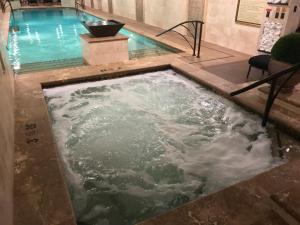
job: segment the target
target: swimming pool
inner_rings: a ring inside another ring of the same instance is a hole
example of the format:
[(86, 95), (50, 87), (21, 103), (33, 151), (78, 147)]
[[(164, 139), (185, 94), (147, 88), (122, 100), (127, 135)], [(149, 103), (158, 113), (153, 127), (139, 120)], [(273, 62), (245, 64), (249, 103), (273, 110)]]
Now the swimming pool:
[[(79, 21), (98, 21), (102, 19), (83, 12), (77, 14), (75, 9), (67, 8), (57, 8), (55, 9), (34, 9), (18, 10), (14, 11), (15, 19), (11, 17), (8, 44), (9, 59), (15, 71), (22, 72), (52, 68), (78, 65), (82, 64), (82, 53), (79, 35), (88, 32), (84, 26)], [(178, 52), (178, 50), (123, 28), (120, 32), (129, 38), (128, 42), (129, 46), (129, 53), (130, 59), (159, 55), (170, 53)]]
[(283, 163), (278, 154), (276, 144), (272, 138), (272, 129), (266, 130), (260, 126), (260, 117), (245, 110), (224, 98), (185, 78), (171, 69), (134, 76), (44, 89), (49, 111), (52, 119), (52, 128), (62, 157), (65, 163), (65, 169), (73, 205), (77, 219), (88, 224), (131, 225), (179, 206), (185, 203), (261, 173)]

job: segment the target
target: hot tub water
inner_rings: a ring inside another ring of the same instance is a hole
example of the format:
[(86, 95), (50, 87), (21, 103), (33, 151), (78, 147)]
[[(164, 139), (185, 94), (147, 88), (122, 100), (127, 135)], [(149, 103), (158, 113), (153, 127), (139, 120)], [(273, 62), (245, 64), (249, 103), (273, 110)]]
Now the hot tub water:
[(221, 189), (279, 165), (282, 161), (272, 154), (272, 143), (267, 130), (261, 127), (259, 117), (246, 111), (220, 96), (170, 70), (129, 77), (57, 87), (44, 90), (53, 124), (53, 130), (62, 157), (65, 163), (66, 173), (73, 205), (78, 219), (89, 224), (106, 225), (130, 225), (179, 206), (198, 197), (203, 196)]

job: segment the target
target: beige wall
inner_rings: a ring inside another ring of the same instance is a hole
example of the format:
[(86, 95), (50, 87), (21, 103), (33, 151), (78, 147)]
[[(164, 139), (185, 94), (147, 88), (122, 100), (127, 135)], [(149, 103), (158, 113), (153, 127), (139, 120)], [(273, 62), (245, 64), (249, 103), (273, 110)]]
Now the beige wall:
[(94, 4), (94, 8), (97, 9), (102, 9), (102, 5), (101, 0), (93, 0)]
[[(145, 23), (163, 28), (169, 28), (175, 25), (188, 19), (189, 4), (189, 0), (143, 0), (143, 6), (144, 12), (141, 14)], [(112, 0), (113, 6), (113, 14), (125, 17), (136, 20), (137, 18), (136, 9), (137, 3), (141, 5), (141, 2), (137, 2), (136, 0)], [(108, 0), (102, 0), (102, 9), (105, 13), (109, 11)], [(185, 29), (179, 29), (179, 31), (185, 32)]]
[[(13, 213), (13, 163), (14, 141), (14, 83), (13, 76), (3, 71), (2, 64), (4, 64), (0, 62), (0, 113), (1, 117), (0, 128), (0, 224), (7, 225), (12, 225), (13, 223), (12, 219)], [(3, 53), (6, 53), (3, 43), (7, 43), (2, 39), (2, 35), (0, 33), (0, 50), (1, 58), (7, 66), (6, 57)]]
[[(191, 13), (193, 18), (195, 19), (198, 18), (199, 20), (203, 13), (201, 8), (204, 0), (147, 0), (143, 0), (143, 6), (144, 12), (141, 14), (143, 18), (138, 21), (144, 20), (145, 23), (148, 24), (166, 29), (178, 24), (189, 19), (189, 12)], [(137, 4), (135, 3), (141, 4), (141, 1), (131, 0), (112, 0), (113, 4), (113, 14), (136, 20), (137, 19), (136, 8)], [(102, 9), (105, 13), (109, 11), (108, 6), (108, 0), (102, 0)], [(181, 29), (177, 29), (184, 34), (186, 33), (185, 28)], [(191, 10), (190, 5), (195, 6), (195, 9)]]
[(204, 40), (215, 44), (239, 51), (250, 54), (256, 54), (257, 44), (259, 33), (259, 28), (238, 24), (235, 21), (235, 17), (237, 6), (238, 0), (206, 0), (205, 18), (204, 19), (205, 25)]
[[(260, 28), (235, 23), (235, 17), (238, 0), (144, 0), (144, 13), (143, 15), (145, 23), (165, 29), (169, 28), (181, 22), (191, 19), (201, 19), (202, 15), (205, 26), (203, 36), (203, 40), (215, 44), (249, 54), (257, 54), (257, 44)], [(136, 19), (136, 0), (113, 0), (113, 12), (114, 14), (134, 19)], [(102, 0), (102, 10), (108, 13), (108, 0)], [(178, 29), (178, 31), (184, 34), (186, 32), (184, 28), (182, 29)], [(202, 8), (204, 7), (204, 14)]]
[(188, 0), (171, 0), (173, 1), (167, 0), (144, 0), (144, 7), (145, 11), (144, 13), (145, 19), (145, 23), (163, 28), (169, 28), (177, 24), (186, 20), (187, 20), (188, 16)]
[(102, 6), (102, 10), (105, 12), (109, 12), (108, 0), (102, 0), (102, 4), (101, 2)]
[(134, 0), (113, 0), (113, 13), (116, 15), (118, 15), (126, 17), (132, 19), (136, 19), (136, 1)]
[(188, 17), (189, 20), (203, 20), (204, 8), (204, 0), (189, 0)]
[(85, 0), (85, 6), (90, 7), (91, 7), (91, 0)]
[(64, 7), (75, 7), (75, 1), (73, 0), (61, 0), (61, 5)]

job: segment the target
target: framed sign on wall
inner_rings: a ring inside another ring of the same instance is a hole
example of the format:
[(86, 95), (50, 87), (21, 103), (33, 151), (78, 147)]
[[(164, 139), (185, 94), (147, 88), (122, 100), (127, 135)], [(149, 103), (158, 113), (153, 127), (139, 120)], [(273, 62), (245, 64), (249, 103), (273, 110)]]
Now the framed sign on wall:
[(254, 26), (260, 26), (260, 25), (262, 21), (262, 14), (265, 8), (266, 4), (266, 0), (238, 0), (237, 10), (235, 19), (237, 23)]

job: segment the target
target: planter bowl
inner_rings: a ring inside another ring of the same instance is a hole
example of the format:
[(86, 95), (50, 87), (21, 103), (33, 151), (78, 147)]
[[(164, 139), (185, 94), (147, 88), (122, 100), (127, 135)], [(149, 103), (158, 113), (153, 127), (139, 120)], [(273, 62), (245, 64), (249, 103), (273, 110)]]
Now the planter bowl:
[(89, 22), (83, 21), (81, 22), (91, 34), (95, 37), (104, 37), (115, 36), (119, 31), (125, 24), (119, 22), (114, 20), (106, 20), (108, 21)]

